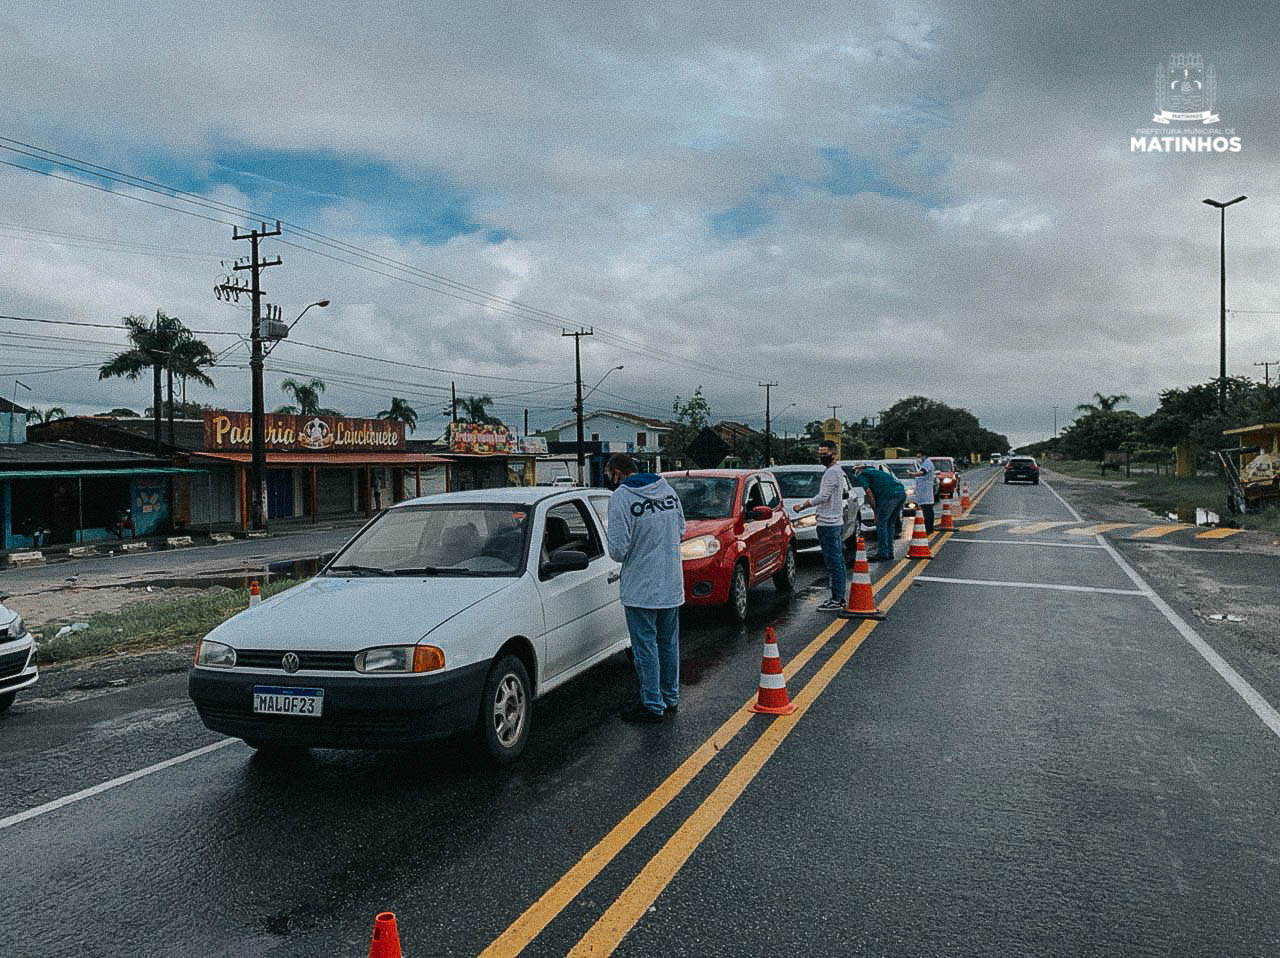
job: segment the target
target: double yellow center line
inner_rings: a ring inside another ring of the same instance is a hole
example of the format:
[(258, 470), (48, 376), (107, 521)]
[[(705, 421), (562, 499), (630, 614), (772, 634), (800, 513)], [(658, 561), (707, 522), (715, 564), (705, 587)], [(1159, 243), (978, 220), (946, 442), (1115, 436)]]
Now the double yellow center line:
[[(568, 954), (577, 956), (610, 954), (672, 880), (691, 855), (741, 795), (807, 711), (878, 624), (874, 619), (861, 622), (792, 700), (797, 711), (773, 719), (763, 733)], [(697, 775), (747, 724), (753, 716), (750, 699), (610, 831), (481, 953), (482, 958), (515, 955), (531, 943)], [(846, 622), (836, 621), (822, 631), (783, 668), (786, 679), (791, 680), (827, 643), (844, 629)], [(892, 607), (924, 567), (916, 563), (880, 603), (885, 610)], [(909, 563), (904, 558), (880, 582), (892, 581)], [(939, 550), (952, 535), (944, 532), (933, 546)], [(992, 479), (972, 499), (974, 505), (991, 486)]]

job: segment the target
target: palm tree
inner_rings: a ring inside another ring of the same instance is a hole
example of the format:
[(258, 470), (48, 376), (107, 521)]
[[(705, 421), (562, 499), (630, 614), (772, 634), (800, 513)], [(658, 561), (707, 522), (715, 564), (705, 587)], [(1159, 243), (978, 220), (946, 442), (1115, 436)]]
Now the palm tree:
[(31, 422), (44, 423), (51, 422), (56, 419), (65, 418), (66, 412), (63, 407), (53, 406), (46, 410), (41, 410), (34, 407), (26, 411), (26, 421)]
[(278, 413), (308, 415), (320, 415), (332, 412), (319, 407), (320, 396), (327, 386), (323, 381), (314, 378), (304, 384), (290, 377), (281, 382), (282, 391), (292, 396), (296, 404), (287, 404), (276, 409)]
[(416, 430), (417, 412), (409, 405), (407, 400), (392, 396), (390, 408), (377, 413), (377, 419), (402, 422), (408, 427), (411, 433)]
[(200, 367), (215, 365), (216, 357), (210, 347), (184, 327), (180, 331), (179, 337), (172, 350), (167, 364), (168, 386), (168, 397), (167, 412), (170, 444), (174, 443), (174, 412), (175, 406), (173, 380), (175, 374), (180, 377), (182, 384), (182, 409), (186, 412), (186, 384), (189, 379), (211, 388), (215, 387), (214, 382)]
[(1093, 396), (1094, 402), (1077, 405), (1076, 410), (1084, 413), (1097, 412), (1113, 412), (1120, 403), (1129, 402), (1129, 397), (1125, 394), (1104, 395), (1096, 392)]
[(492, 397), (488, 395), (463, 397), (455, 399), (453, 405), (454, 418), (458, 418), (459, 408), (463, 413), (462, 420), (480, 424), (501, 424), (501, 420), (488, 413), (487, 408), (495, 403)]
[(154, 434), (157, 455), (161, 453), (161, 415), (162, 403), (161, 374), (180, 338), (179, 331), (185, 329), (177, 318), (168, 316), (158, 309), (153, 322), (140, 315), (125, 316), (123, 322), (128, 332), (128, 338), (132, 348), (117, 355), (99, 368), (99, 380), (121, 376), (133, 380), (139, 379), (147, 368), (152, 370)]

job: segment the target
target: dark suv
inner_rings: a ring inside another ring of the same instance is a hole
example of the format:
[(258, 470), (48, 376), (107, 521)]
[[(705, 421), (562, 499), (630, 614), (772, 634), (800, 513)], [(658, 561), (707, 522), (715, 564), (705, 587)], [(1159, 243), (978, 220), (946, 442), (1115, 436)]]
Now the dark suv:
[(1004, 482), (1007, 484), (1014, 480), (1025, 480), (1039, 485), (1040, 477), (1039, 466), (1034, 458), (1029, 456), (1014, 456), (1007, 461), (1004, 467)]

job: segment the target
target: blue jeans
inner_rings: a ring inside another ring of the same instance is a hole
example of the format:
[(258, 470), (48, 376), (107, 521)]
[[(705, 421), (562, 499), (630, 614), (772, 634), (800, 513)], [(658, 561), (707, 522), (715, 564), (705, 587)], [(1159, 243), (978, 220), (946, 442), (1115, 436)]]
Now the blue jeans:
[(660, 715), (667, 707), (678, 705), (679, 696), (679, 607), (657, 609), (629, 606), (624, 606), (627, 625), (631, 637), (635, 671), (639, 679), (641, 705)]
[(815, 528), (828, 574), (832, 598), (843, 604), (846, 598), (845, 592), (847, 584), (847, 569), (844, 557), (842, 538), (843, 526), (835, 525), (819, 525)]
[(894, 554), (894, 528), (896, 524), (896, 520), (905, 502), (905, 494), (892, 497), (876, 497), (875, 512), (878, 545), (878, 555), (891, 558)]

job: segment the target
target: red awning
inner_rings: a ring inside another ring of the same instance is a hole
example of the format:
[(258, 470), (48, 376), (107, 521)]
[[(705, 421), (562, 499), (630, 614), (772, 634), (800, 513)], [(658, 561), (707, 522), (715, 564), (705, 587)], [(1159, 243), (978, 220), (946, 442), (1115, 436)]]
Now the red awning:
[[(267, 450), (266, 461), (267, 466), (281, 467), (313, 465), (357, 467), (372, 466), (393, 466), (408, 467), (447, 464), (449, 460), (435, 455), (420, 453), (396, 452), (351, 452), (335, 453), (313, 452), (282, 452)], [(249, 465), (252, 461), (251, 452), (191, 452), (191, 460), (206, 459)]]

